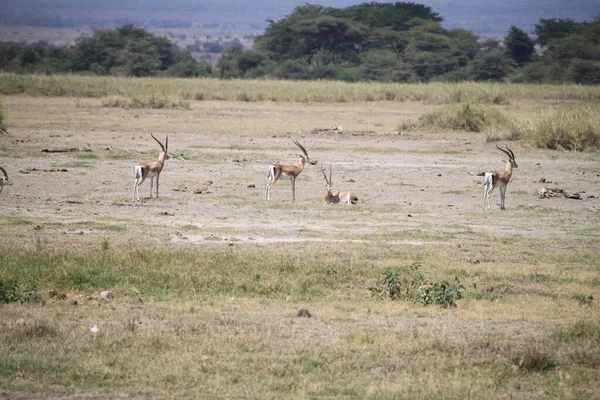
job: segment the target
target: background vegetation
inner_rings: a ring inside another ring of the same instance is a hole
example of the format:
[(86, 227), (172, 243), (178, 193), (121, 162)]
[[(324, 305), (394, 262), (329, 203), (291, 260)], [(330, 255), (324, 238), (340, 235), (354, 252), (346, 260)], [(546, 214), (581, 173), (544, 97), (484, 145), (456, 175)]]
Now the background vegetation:
[(239, 78), (270, 78), (304, 80), (323, 79), (350, 81), (413, 82), (448, 81), (486, 81), (532, 83), (566, 83), (595, 84), (600, 82), (600, 20), (577, 22), (567, 19), (541, 19), (535, 27), (535, 39), (517, 26), (511, 26), (503, 40), (490, 39), (482, 40), (472, 32), (464, 29), (443, 29), (441, 16), (430, 8), (418, 3), (367, 3), (344, 8), (334, 8), (308, 4), (298, 7), (288, 16), (278, 21), (270, 21), (265, 33), (255, 38), (253, 50), (246, 50), (236, 41), (212, 50), (225, 52), (214, 69), (211, 63), (195, 61), (188, 52), (179, 49), (166, 38), (157, 37), (145, 30), (129, 24), (113, 29), (96, 29), (91, 37), (82, 37), (72, 47), (58, 47), (42, 42), (34, 44), (1, 43), (0, 48), (0, 68), (5, 71), (59, 73), (70, 72), (125, 76), (217, 76), (222, 79)]
[[(0, 73), (0, 95), (25, 94), (32, 96), (53, 96), (79, 98), (99, 98), (103, 107), (173, 109), (190, 110), (192, 101), (292, 102), (305, 103), (388, 102), (419, 102), (440, 106), (416, 119), (398, 121), (397, 131), (442, 131), (481, 132), (490, 140), (520, 140), (536, 147), (580, 151), (594, 151), (600, 148), (600, 87), (591, 85), (542, 85), (479, 83), (447, 83), (437, 82), (424, 85), (419, 84), (324, 81), (305, 82), (276, 80), (222, 80), (214, 78), (190, 79), (160, 78), (150, 79), (65, 75), (47, 76)], [(530, 101), (548, 103), (547, 107), (526, 119), (514, 116), (519, 104)]]

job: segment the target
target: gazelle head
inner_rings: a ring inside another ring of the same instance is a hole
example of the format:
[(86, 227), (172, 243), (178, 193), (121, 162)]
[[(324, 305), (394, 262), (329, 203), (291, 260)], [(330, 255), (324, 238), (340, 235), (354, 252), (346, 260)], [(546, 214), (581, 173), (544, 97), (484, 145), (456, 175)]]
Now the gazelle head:
[(510, 162), (512, 168), (518, 168), (518, 166), (515, 159), (515, 156), (512, 150), (510, 149), (505, 145), (505, 149), (503, 149), (497, 145), (495, 146), (501, 151), (505, 153), (509, 158), (509, 160), (501, 160), (504, 162)]
[(300, 148), (303, 154), (298, 154), (298, 156), (307, 161), (312, 165), (316, 165), (317, 163), (317, 161), (315, 160), (311, 160), (308, 155), (307, 151), (305, 149), (298, 141), (294, 139), (294, 143)]
[(155, 138), (153, 134), (151, 133), (152, 138), (161, 146), (162, 152), (164, 154), (163, 159), (165, 160), (169, 159), (168, 154), (168, 135), (166, 135), (165, 145), (162, 144), (159, 140)]
[(321, 170), (323, 174), (325, 182), (323, 185), (327, 188), (327, 192), (331, 190), (332, 182), (332, 167), (330, 163), (329, 173), (329, 177), (328, 177), (324, 168), (323, 169), (323, 165), (321, 165)]
[(1, 170), (4, 176), (2, 177), (0, 177), (0, 180), (2, 185), (12, 185), (13, 183), (9, 178), (7, 172), (4, 168), (0, 166), (0, 170)]

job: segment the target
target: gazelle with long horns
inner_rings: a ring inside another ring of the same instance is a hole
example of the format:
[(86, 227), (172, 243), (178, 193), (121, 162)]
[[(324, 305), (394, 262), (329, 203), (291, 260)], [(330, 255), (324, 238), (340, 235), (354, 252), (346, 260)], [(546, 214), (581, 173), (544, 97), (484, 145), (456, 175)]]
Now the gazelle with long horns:
[(501, 209), (505, 210), (505, 199), (506, 189), (512, 175), (513, 168), (518, 168), (513, 151), (511, 150), (505, 145), (505, 149), (503, 149), (496, 144), (497, 148), (508, 156), (508, 160), (502, 160), (505, 164), (504, 170), (496, 171), (492, 170), (485, 173), (484, 178), (484, 203), (483, 207), (484, 211), (487, 200), (488, 210), (491, 210), (490, 200), (490, 196), (495, 187), (499, 187), (501, 199)]
[(327, 176), (325, 170), (321, 164), (321, 170), (323, 174), (325, 181), (324, 185), (326, 186), (327, 192), (325, 196), (325, 201), (329, 204), (333, 203), (334, 204), (340, 203), (349, 205), (358, 203), (358, 198), (355, 194), (351, 192), (341, 191), (336, 191), (332, 192), (331, 188), (332, 184), (332, 167), (330, 163), (329, 175), (329, 179)]
[(0, 166), (0, 172), (1, 170), (4, 176), (0, 177), (0, 193), (2, 192), (4, 185), (12, 185), (13, 183), (9, 178), (7, 172), (4, 168)]
[(266, 191), (266, 200), (270, 200), (270, 192), (272, 185), (276, 183), (280, 179), (291, 181), (292, 195), (292, 201), (295, 201), (295, 183), (296, 179), (300, 174), (302, 172), (307, 161), (312, 165), (316, 165), (318, 161), (310, 159), (306, 150), (298, 141), (294, 140), (294, 142), (302, 152), (304, 154), (297, 154), (300, 158), (296, 165), (284, 165), (277, 163), (270, 166), (269, 167), (268, 181)]
[(140, 162), (134, 167), (135, 175), (134, 192), (132, 201), (139, 200), (139, 188), (146, 178), (150, 178), (150, 198), (152, 198), (153, 179), (156, 177), (156, 197), (159, 198), (159, 177), (164, 165), (165, 161), (169, 158), (168, 153), (168, 135), (166, 135), (165, 146), (151, 134), (152, 138), (159, 144), (162, 150), (159, 154), (156, 160)]

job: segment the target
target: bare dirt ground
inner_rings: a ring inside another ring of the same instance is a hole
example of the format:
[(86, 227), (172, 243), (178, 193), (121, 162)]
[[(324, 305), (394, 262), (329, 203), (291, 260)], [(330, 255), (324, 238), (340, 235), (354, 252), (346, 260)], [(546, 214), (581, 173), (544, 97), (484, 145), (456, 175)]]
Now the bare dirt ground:
[[(106, 109), (91, 101), (82, 104), (62, 99), (55, 100), (15, 97), (3, 99), (12, 135), (0, 138), (1, 164), (7, 169), (15, 185), (5, 187), (0, 199), (3, 215), (36, 222), (37, 234), (53, 243), (70, 242), (72, 237), (101, 236), (114, 231), (126, 231), (133, 241), (149, 237), (158, 245), (175, 246), (211, 241), (266, 242), (320, 240), (366, 240), (373, 235), (426, 226), (441, 231), (451, 231), (457, 222), (476, 232), (499, 233), (506, 228), (532, 238), (568, 234), (570, 227), (581, 227), (595, 220), (600, 202), (599, 162), (595, 155), (525, 149), (512, 143), (519, 166), (507, 191), (507, 211), (500, 212), (498, 190), (493, 195), (493, 210), (487, 214), (481, 210), (483, 199), (480, 172), (492, 168), (501, 169), (504, 156), (481, 135), (401, 133), (394, 129), (401, 120), (416, 117), (427, 108), (416, 104), (279, 105), (275, 104), (197, 103), (192, 111), (136, 110)], [(353, 191), (361, 198), (358, 207), (325, 206), (323, 180), (319, 166), (307, 166), (297, 181), (297, 201), (293, 205), (288, 181), (275, 184), (270, 202), (264, 201), (267, 167), (271, 162), (294, 163), (298, 160), (292, 138), (299, 140), (319, 163), (333, 166), (334, 188)], [(137, 160), (153, 159), (160, 149), (150, 136), (150, 131), (162, 140), (169, 134), (169, 159), (160, 179), (160, 199), (149, 199), (149, 180), (141, 186), (142, 202), (130, 202), (133, 194), (133, 166)], [(580, 192), (582, 199), (540, 199), (535, 192), (542, 187), (559, 187), (570, 193)], [(74, 147), (91, 151), (44, 154), (43, 149)], [(343, 133), (327, 129), (341, 125)], [(419, 239), (401, 243), (419, 244)], [(537, 211), (545, 210), (541, 220)]]

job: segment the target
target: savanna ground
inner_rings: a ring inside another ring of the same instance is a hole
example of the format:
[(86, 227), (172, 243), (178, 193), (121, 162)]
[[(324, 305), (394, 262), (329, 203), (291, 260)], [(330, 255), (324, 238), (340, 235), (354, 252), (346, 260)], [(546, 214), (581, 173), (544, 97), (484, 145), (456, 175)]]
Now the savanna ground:
[[(6, 168), (14, 184), (0, 193), (0, 278), (7, 304), (0, 306), (0, 398), (105, 398), (109, 397), (292, 398), (600, 398), (600, 233), (600, 161), (597, 153), (543, 150), (519, 141), (493, 140), (498, 132), (400, 130), (400, 126), (440, 107), (428, 101), (247, 101), (207, 99), (207, 94), (190, 98), (182, 109), (107, 107), (108, 101), (92, 97), (42, 97), (17, 94), (0, 96), (8, 136), (0, 136), (0, 165)], [(356, 206), (325, 205), (320, 167), (308, 165), (297, 181), (297, 201), (293, 204), (288, 181), (274, 185), (269, 202), (264, 200), (268, 164), (297, 162), (293, 139), (299, 140), (318, 163), (332, 164), (334, 187), (354, 191), (360, 199)], [(503, 166), (496, 144), (507, 144), (514, 150), (518, 164), (507, 192), (506, 211), (499, 210), (499, 191), (494, 191), (491, 211), (483, 211), (482, 171)], [(141, 186), (142, 202), (132, 202), (134, 163), (155, 158), (159, 150), (150, 133), (162, 140), (169, 134), (169, 158), (160, 179), (160, 199), (148, 198), (149, 180)], [(454, 308), (425, 303), (416, 297), (415, 275), (426, 288), (440, 282), (461, 295)], [(566, 100), (508, 100), (501, 112), (526, 121)], [(557, 186), (571, 193), (581, 192), (581, 200), (560, 198), (540, 199), (535, 190)], [(387, 273), (399, 280), (398, 300), (383, 280)], [(40, 150), (71, 147), (89, 151), (49, 153)], [(307, 309), (313, 317), (298, 317), (299, 309)], [(112, 298), (101, 299), (100, 291), (112, 291)], [(342, 126), (343, 132), (327, 129)]]

